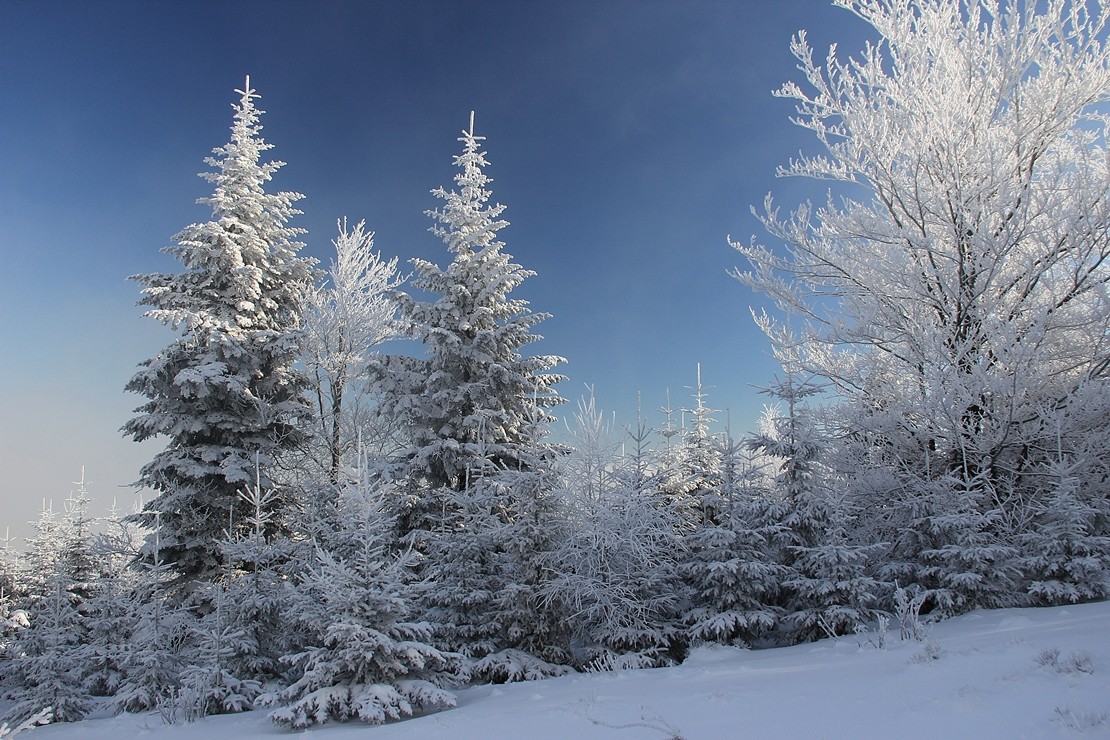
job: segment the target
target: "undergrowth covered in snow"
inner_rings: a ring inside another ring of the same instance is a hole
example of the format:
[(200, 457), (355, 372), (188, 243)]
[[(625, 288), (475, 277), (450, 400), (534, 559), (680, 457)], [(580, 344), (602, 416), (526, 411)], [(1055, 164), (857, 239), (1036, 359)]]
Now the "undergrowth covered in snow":
[[(886, 634), (883, 648), (877, 632), (776, 649), (746, 650), (716, 645), (697, 648), (677, 667), (570, 675), (521, 684), (477, 686), (458, 692), (458, 707), (372, 728), (358, 722), (332, 724), (312, 731), (327, 738), (372, 737), (376, 740), (511, 738), (548, 739), (633, 738), (638, 739), (754, 737), (801, 738), (1022, 738), (1110, 736), (1110, 602), (1052, 608), (978, 611), (931, 626), (926, 642)], [(207, 717), (193, 723), (165, 724), (157, 713), (111, 716), (37, 728), (23, 735), (28, 740), (108, 740), (145, 735), (164, 740), (193, 740), (271, 738), (288, 734), (270, 722), (263, 711)]]

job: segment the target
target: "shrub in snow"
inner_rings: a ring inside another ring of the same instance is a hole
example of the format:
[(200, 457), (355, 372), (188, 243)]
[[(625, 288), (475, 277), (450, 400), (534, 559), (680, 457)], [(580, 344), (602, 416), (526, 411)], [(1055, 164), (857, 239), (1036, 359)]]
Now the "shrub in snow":
[(900, 636), (902, 640), (924, 641), (928, 635), (928, 627), (921, 614), (927, 595), (922, 589), (914, 587), (908, 588), (896, 587), (894, 594), (895, 615), (900, 625)]
[(938, 642), (930, 639), (925, 641), (922, 650), (912, 656), (910, 661), (914, 663), (926, 663), (937, 660), (941, 657), (943, 651)]
[(1060, 651), (1058, 647), (1049, 647), (1039, 652), (1035, 659), (1038, 665), (1051, 668), (1060, 673), (1075, 673), (1094, 674), (1093, 662), (1089, 653), (1081, 651), (1073, 651), (1061, 662), (1059, 658)]
[(1057, 707), (1055, 711), (1057, 721), (1067, 728), (1081, 732), (1102, 727), (1110, 717), (1110, 713), (1103, 711), (1078, 711), (1068, 707)]

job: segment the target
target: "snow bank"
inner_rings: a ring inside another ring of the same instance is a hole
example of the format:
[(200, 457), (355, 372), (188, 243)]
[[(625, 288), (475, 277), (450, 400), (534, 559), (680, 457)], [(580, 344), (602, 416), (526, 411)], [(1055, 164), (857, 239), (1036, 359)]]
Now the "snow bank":
[[(696, 649), (682, 667), (570, 676), (531, 683), (476, 687), (459, 692), (455, 709), (379, 727), (351, 723), (312, 730), (321, 738), (361, 737), (376, 740), (454, 740), (516, 738), (531, 740), (589, 740), (593, 738), (840, 738), (978, 738), (1110, 737), (1110, 606), (1110, 602), (1048, 609), (1014, 609), (972, 613), (934, 626), (927, 642), (901, 642), (895, 627), (881, 650), (877, 633), (761, 652), (711, 646)], [(23, 736), (35, 740), (118, 740), (123, 737), (152, 736), (158, 740), (213, 740), (217, 738), (274, 738), (291, 734), (268, 723), (262, 711), (243, 715), (211, 717), (194, 724), (166, 726), (157, 714), (124, 716), (39, 728)]]

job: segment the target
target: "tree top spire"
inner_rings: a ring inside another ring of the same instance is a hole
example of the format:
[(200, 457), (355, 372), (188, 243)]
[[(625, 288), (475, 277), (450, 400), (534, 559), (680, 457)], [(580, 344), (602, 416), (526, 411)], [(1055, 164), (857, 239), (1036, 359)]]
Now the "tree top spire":
[(472, 109), (470, 113), (470, 118), (469, 129), (462, 132), (463, 135), (457, 140), (466, 143), (471, 143), (481, 141), (483, 141), (487, 138), (483, 136), (476, 136), (474, 133), (474, 127), (475, 113)]
[(242, 90), (236, 89), (235, 92), (241, 95), (246, 102), (252, 99), (262, 97), (251, 87), (250, 80), (250, 76), (248, 73), (245, 77), (245, 82)]

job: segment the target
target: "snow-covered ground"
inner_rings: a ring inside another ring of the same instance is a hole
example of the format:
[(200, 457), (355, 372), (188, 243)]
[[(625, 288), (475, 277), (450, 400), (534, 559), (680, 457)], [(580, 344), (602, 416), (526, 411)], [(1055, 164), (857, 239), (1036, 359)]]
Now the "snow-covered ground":
[[(570, 676), (532, 683), (470, 688), (458, 693), (458, 708), (377, 728), (354, 722), (309, 730), (321, 740), (347, 738), (445, 740), (520, 738), (528, 740), (588, 740), (592, 738), (664, 739), (769, 738), (985, 738), (1110, 737), (1110, 602), (1048, 609), (1018, 609), (978, 612), (933, 626), (927, 642), (900, 641), (896, 626), (880, 650), (875, 634), (758, 652), (710, 646), (696, 650), (684, 664), (675, 668)], [(270, 724), (261, 711), (240, 715), (211, 717), (195, 723), (166, 726), (157, 714), (123, 716), (38, 728), (20, 736), (31, 740), (117, 740), (145, 735), (164, 740), (278, 737), (291, 734)]]

